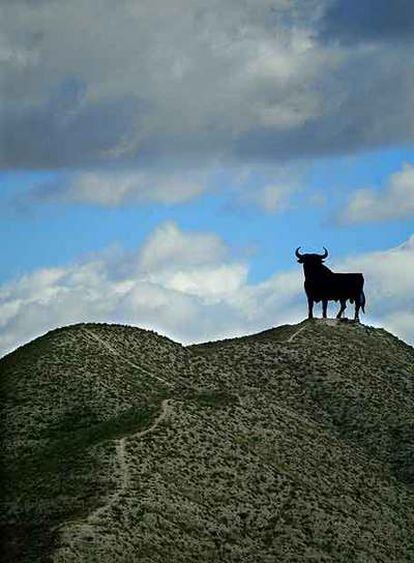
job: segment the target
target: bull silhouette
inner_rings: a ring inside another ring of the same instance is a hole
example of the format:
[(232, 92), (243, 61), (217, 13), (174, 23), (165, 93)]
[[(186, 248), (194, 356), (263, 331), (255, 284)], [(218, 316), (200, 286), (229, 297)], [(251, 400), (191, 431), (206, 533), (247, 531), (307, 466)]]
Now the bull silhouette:
[(360, 307), (365, 314), (365, 296), (363, 291), (364, 279), (362, 273), (334, 273), (322, 263), (328, 256), (328, 251), (324, 246), (324, 254), (301, 254), (299, 251), (301, 247), (298, 247), (295, 252), (298, 262), (303, 265), (305, 279), (304, 286), (308, 302), (308, 318), (313, 319), (313, 308), (314, 302), (322, 301), (323, 318), (327, 318), (327, 312), (328, 300), (340, 301), (340, 308), (336, 318), (340, 319), (346, 308), (346, 301), (355, 302), (355, 313), (354, 320), (359, 322), (359, 315)]

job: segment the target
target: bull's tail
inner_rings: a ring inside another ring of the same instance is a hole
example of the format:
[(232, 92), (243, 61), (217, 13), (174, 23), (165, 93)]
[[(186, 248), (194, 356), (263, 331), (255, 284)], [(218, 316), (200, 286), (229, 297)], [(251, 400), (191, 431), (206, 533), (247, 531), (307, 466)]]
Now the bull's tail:
[(361, 307), (363, 312), (365, 313), (365, 308), (366, 300), (365, 295), (363, 291), (361, 291), (360, 302)]

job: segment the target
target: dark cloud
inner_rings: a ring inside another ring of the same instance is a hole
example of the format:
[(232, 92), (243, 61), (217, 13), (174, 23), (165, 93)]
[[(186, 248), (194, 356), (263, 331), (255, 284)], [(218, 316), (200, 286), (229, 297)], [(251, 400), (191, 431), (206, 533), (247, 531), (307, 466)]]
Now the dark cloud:
[(281, 133), (270, 128), (262, 128), (251, 131), (238, 140), (236, 151), (241, 158), (289, 159), (293, 155), (300, 157), (346, 154), (399, 144), (412, 144), (414, 137), (414, 115), (412, 109), (414, 105), (414, 53), (406, 50), (396, 52), (383, 49), (379, 51), (357, 51), (349, 56), (336, 72), (331, 74), (320, 86), (324, 91), (325, 108), (322, 113), (299, 127), (293, 127)]
[(394, 42), (407, 41), (414, 41), (414, 2), (410, 0), (334, 0), (327, 10), (321, 22), (320, 37), (325, 40), (334, 40), (351, 46), (354, 42), (388, 41)]
[(227, 0), (151, 0), (112, 2), (108, 0), (73, 1), (40, 3), (35, 11), (31, 3), (7, 3), (7, 27), (0, 49), (4, 70), (2, 84), (0, 166), (4, 169), (78, 169), (106, 165), (145, 166), (162, 160), (174, 167), (217, 160), (294, 159), (298, 157), (366, 150), (379, 146), (411, 142), (414, 138), (414, 121), (412, 111), (414, 100), (414, 45), (378, 42), (366, 48), (356, 40), (343, 47), (346, 36), (377, 37), (399, 35), (408, 37), (412, 9), (404, 2), (367, 1), (326, 4), (325, 0), (258, 0), (252, 4)]
[(73, 167), (87, 165), (91, 163), (103, 163), (108, 161), (108, 153), (121, 142), (132, 130), (131, 116), (138, 112), (139, 101), (131, 97), (116, 99), (78, 107), (73, 103), (80, 93), (69, 80), (62, 87), (62, 91), (54, 94), (45, 104), (34, 107), (20, 108), (16, 107), (10, 108), (9, 112), (1, 116), (2, 134), (0, 140), (0, 166), (4, 168), (26, 168), (35, 169)]

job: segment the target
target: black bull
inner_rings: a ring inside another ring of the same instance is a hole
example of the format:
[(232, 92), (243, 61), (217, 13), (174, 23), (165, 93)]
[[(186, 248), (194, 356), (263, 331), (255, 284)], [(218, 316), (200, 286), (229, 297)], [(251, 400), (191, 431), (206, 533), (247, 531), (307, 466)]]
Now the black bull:
[(303, 264), (305, 279), (304, 286), (308, 301), (308, 318), (313, 318), (313, 308), (314, 302), (322, 301), (323, 314), (323, 318), (327, 318), (327, 306), (329, 300), (340, 301), (341, 306), (336, 318), (341, 318), (342, 314), (346, 308), (346, 301), (350, 300), (351, 303), (355, 302), (355, 320), (359, 322), (359, 313), (360, 307), (365, 313), (365, 296), (363, 291), (364, 279), (362, 273), (334, 273), (322, 263), (328, 257), (328, 251), (324, 248), (325, 251), (323, 255), (315, 254), (301, 254), (298, 247), (295, 252), (298, 262)]

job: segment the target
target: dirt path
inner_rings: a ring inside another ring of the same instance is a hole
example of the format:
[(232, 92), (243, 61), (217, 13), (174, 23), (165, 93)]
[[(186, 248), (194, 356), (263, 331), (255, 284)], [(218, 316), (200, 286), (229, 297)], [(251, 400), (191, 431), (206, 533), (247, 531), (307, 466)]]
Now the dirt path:
[[(110, 496), (104, 504), (89, 514), (84, 522), (76, 523), (69, 523), (69, 529), (65, 532), (71, 537), (66, 537), (66, 544), (74, 548), (77, 542), (82, 535), (93, 535), (96, 530), (96, 525), (102, 515), (111, 509), (119, 500), (128, 488), (130, 483), (130, 479), (127, 460), (127, 441), (133, 439), (138, 439), (154, 431), (162, 421), (166, 419), (171, 408), (171, 399), (164, 399), (161, 404), (161, 410), (159, 414), (149, 427), (115, 441), (116, 457), (120, 475), (120, 484), (116, 491)], [(155, 375), (124, 357), (118, 350), (90, 329), (84, 328), (83, 331), (89, 339), (98, 343), (112, 354), (120, 358), (125, 362), (141, 372), (161, 382), (169, 387), (174, 387), (171, 383)], [(292, 342), (307, 326), (303, 325), (284, 342)], [(243, 406), (243, 399), (237, 392), (237, 396), (240, 406)], [(280, 407), (275, 407), (280, 411), (291, 415), (294, 413), (288, 413)]]
[(117, 503), (128, 488), (130, 483), (127, 460), (127, 440), (134, 439), (138, 439), (154, 431), (165, 418), (167, 417), (171, 407), (170, 403), (172, 399), (164, 399), (161, 404), (161, 411), (150, 427), (118, 440), (115, 442), (116, 455), (120, 473), (120, 487), (107, 500), (104, 504), (89, 514), (83, 522), (67, 522), (62, 530), (65, 547), (63, 548), (62, 553), (69, 548), (73, 554), (77, 552), (79, 542), (85, 541), (84, 537), (91, 538), (98, 532), (96, 527), (101, 516)]
[(83, 331), (89, 338), (94, 340), (100, 344), (114, 355), (120, 357), (125, 362), (144, 373), (150, 377), (156, 379), (167, 386), (172, 387), (173, 385), (169, 382), (162, 378), (155, 375), (148, 371), (144, 368), (132, 362), (126, 358), (120, 353), (110, 344), (97, 335), (96, 333), (87, 328), (83, 328)]
[[(159, 414), (149, 427), (115, 441), (116, 458), (120, 474), (120, 485), (116, 491), (109, 497), (105, 503), (88, 515), (85, 521), (77, 523), (73, 522), (67, 522), (66, 525), (69, 529), (64, 531), (65, 539), (65, 544), (76, 551), (76, 544), (79, 540), (82, 541), (82, 535), (93, 536), (96, 530), (96, 524), (100, 517), (114, 506), (128, 488), (130, 481), (127, 459), (127, 441), (133, 439), (138, 439), (154, 431), (167, 416), (171, 408), (171, 399), (164, 399), (161, 404), (161, 410)], [(84, 328), (83, 330), (89, 339), (98, 343), (114, 355), (118, 357), (138, 370), (168, 386), (173, 387), (171, 383), (151, 373), (145, 369), (127, 359), (110, 344), (101, 338), (91, 330)]]
[(296, 336), (302, 332), (306, 327), (306, 324), (301, 327), (287, 339), (286, 338), (285, 342), (292, 342)]
[(116, 442), (116, 453), (121, 475), (121, 485), (117, 491), (110, 497), (106, 503), (97, 509), (88, 516), (86, 524), (95, 520), (114, 505), (128, 487), (130, 482), (128, 470), (128, 466), (126, 461), (127, 453), (126, 448), (127, 444), (127, 440), (140, 438), (152, 432), (167, 416), (170, 409), (170, 405), (171, 399), (164, 399), (161, 404), (161, 411), (150, 427), (146, 429), (122, 438)]

